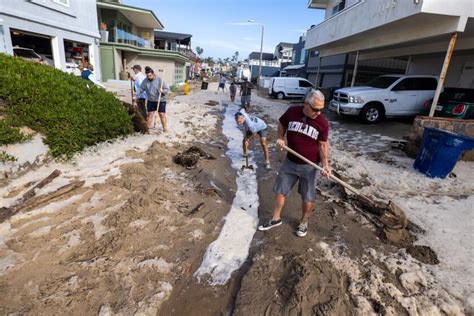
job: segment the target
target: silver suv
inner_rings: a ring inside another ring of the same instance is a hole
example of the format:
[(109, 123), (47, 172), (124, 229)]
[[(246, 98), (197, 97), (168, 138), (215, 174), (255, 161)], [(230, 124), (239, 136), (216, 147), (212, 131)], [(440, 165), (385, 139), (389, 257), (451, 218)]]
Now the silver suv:
[(437, 76), (409, 75), (386, 75), (375, 78), (364, 86), (351, 87), (339, 89), (334, 92), (334, 96), (329, 105), (329, 109), (338, 113), (338, 114), (360, 116), (365, 123), (378, 123), (383, 117), (406, 116), (414, 116), (420, 113), (423, 109), (424, 102), (433, 97), (437, 86), (438, 80)]

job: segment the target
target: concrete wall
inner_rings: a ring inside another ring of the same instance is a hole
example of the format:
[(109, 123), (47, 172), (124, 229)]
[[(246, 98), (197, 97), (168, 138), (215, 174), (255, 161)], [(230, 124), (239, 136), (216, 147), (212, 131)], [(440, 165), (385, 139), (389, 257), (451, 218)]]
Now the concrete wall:
[(70, 6), (66, 7), (51, 0), (1, 0), (0, 13), (0, 22), (3, 28), (3, 34), (2, 45), (0, 45), (0, 51), (9, 54), (13, 54), (13, 50), (10, 33), (10, 29), (15, 29), (47, 36), (52, 38), (52, 51), (55, 62), (55, 67), (66, 71), (64, 44), (64, 39), (88, 44), (91, 52), (91, 61), (94, 65), (96, 75), (100, 81), (101, 76), (98, 43), (99, 36), (95, 0), (70, 0)]
[[(151, 57), (141, 56), (135, 55), (137, 54), (127, 52), (125, 55), (127, 60), (127, 71), (131, 72), (131, 67), (136, 64), (141, 65), (143, 73), (146, 66), (148, 66), (152, 68), (156, 74), (163, 78), (166, 83), (170, 86), (174, 83), (175, 71), (175, 61), (163, 59), (159, 60), (155, 58)], [(159, 72), (158, 70), (164, 70), (164, 77), (163, 72)]]
[[(472, 54), (464, 55), (458, 55), (454, 54), (448, 69), (447, 75), (445, 79), (444, 87), (453, 87), (470, 88), (474, 89), (474, 83), (472, 80), (469, 84), (461, 83), (461, 77), (465, 64), (470, 62), (474, 64), (474, 51)], [(411, 74), (422, 74), (439, 76), (444, 60), (444, 56), (427, 57), (425, 56), (413, 56), (410, 65), (408, 73)]]
[(433, 0), (420, 1), (417, 5), (414, 0), (387, 0), (373, 1), (363, 0), (327, 19), (307, 32), (306, 49), (318, 48), (322, 56), (386, 46), (402, 43), (413, 40), (426, 39), (435, 36), (449, 34), (456, 31), (464, 31), (469, 16), (473, 18), (472, 0), (457, 0), (455, 5), (450, 2), (448, 6), (445, 1)]

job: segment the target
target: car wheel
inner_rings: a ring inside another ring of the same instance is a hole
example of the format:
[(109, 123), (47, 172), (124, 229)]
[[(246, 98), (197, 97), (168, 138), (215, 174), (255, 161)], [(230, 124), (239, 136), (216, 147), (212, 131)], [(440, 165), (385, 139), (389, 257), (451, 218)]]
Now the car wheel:
[(284, 99), (285, 96), (283, 92), (278, 92), (276, 96), (277, 98), (277, 99), (281, 100)]
[(374, 104), (369, 104), (364, 107), (361, 113), (361, 117), (365, 123), (372, 124), (379, 122), (382, 119), (383, 115), (383, 111), (380, 105)]

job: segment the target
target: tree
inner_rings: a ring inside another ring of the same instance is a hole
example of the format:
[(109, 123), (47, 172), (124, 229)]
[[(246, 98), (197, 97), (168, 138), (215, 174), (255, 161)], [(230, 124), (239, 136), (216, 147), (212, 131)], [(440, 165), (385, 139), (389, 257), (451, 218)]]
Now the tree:
[(235, 51), (233, 57), (232, 55), (232, 60), (233, 62), (237, 62), (238, 61), (239, 53), (238, 51)]
[(204, 50), (204, 49), (198, 46), (196, 47), (196, 51), (199, 56), (200, 58), (202, 54)]

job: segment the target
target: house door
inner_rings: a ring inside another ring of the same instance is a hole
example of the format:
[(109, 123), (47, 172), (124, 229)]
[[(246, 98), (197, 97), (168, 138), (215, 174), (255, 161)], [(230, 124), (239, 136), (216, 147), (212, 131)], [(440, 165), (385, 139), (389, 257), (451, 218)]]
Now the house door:
[(106, 81), (110, 79), (117, 79), (115, 77), (114, 52), (113, 48), (104, 46), (100, 46), (100, 63), (102, 75), (102, 81)]

